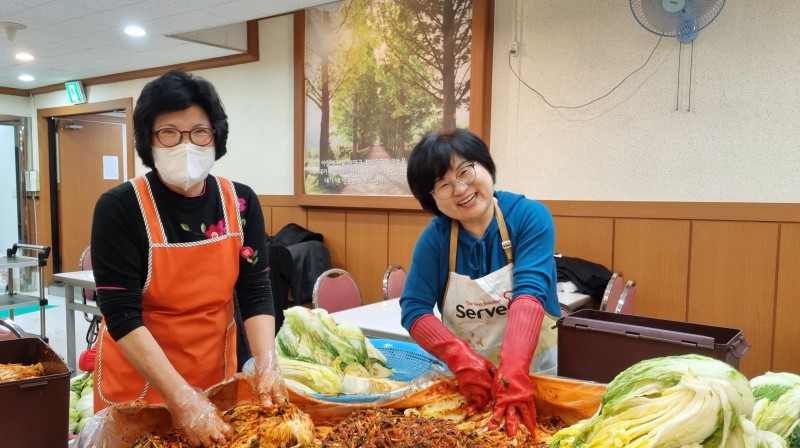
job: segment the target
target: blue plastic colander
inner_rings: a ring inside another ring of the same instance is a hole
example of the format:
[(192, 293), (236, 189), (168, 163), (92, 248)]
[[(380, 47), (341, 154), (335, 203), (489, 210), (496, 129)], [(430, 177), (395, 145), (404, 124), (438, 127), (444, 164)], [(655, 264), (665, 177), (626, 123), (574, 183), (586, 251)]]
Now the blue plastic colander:
[[(405, 382), (412, 382), (424, 374), (431, 372), (436, 372), (447, 375), (449, 372), (444, 364), (414, 343), (385, 339), (368, 339), (387, 359), (387, 366), (393, 370), (393, 375), (388, 379)], [(410, 391), (413, 386), (407, 386), (391, 392), (376, 394), (346, 394), (330, 395), (314, 393), (307, 395), (321, 400), (344, 403), (368, 403), (383, 399), (392, 399), (401, 397)], [(248, 375), (253, 373), (253, 360), (249, 359), (244, 365), (243, 372)]]

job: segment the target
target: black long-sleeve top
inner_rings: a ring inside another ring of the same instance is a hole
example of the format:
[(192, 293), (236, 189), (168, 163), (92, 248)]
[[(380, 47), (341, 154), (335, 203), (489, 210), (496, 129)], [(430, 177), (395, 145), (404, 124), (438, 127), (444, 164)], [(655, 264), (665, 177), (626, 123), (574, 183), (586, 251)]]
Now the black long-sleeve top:
[[(110, 334), (116, 341), (144, 324), (142, 316), (142, 291), (147, 273), (148, 241), (144, 222), (132, 184), (126, 182), (102, 194), (95, 208), (92, 226), (91, 245), (92, 266), (97, 288), (97, 300)], [(244, 245), (252, 248), (258, 256), (247, 259), (240, 256), (240, 267), (235, 289), (243, 320), (262, 314), (275, 315), (268, 270), (268, 255), (263, 214), (256, 194), (246, 185), (234, 182), (234, 188), (239, 201), (240, 214), (243, 220)], [(203, 192), (197, 197), (186, 197), (168, 188), (153, 170), (146, 174), (169, 243), (202, 241), (209, 238), (206, 233), (211, 225), (216, 225), (224, 216), (216, 177), (208, 176)], [(201, 262), (213, 262), (213, 260), (197, 260)]]

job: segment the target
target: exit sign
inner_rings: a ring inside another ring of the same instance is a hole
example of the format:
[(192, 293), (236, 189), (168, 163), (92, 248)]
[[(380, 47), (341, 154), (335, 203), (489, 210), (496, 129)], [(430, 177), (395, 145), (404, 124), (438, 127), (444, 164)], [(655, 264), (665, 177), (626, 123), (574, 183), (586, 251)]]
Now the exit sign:
[(67, 93), (71, 104), (81, 104), (86, 102), (86, 98), (83, 87), (81, 81), (74, 81), (65, 83)]

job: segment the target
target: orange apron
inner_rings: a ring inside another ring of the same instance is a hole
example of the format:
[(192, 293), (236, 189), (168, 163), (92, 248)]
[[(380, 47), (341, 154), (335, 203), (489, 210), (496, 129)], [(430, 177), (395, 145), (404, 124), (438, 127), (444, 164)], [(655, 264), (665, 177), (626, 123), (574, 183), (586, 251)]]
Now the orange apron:
[[(172, 244), (168, 242), (147, 179), (143, 176), (131, 180), (144, 219), (149, 241), (149, 260), (142, 301), (144, 323), (177, 371), (190, 385), (204, 389), (219, 382), (236, 372), (236, 326), (234, 321), (233, 292), (239, 269), (239, 253), (243, 243), (237, 197), (230, 181), (217, 176), (227, 234), (197, 242)], [(110, 405), (133, 399), (143, 399), (152, 404), (163, 403), (163, 398), (137, 371), (107, 331), (104, 319), (97, 345), (94, 404), (96, 412)]]

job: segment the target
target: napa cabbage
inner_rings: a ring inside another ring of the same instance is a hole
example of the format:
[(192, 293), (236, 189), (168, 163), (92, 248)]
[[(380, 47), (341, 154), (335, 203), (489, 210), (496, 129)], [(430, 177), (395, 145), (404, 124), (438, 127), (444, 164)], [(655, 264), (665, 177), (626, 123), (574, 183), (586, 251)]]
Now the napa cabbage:
[(297, 305), (284, 311), (284, 322), (276, 336), (276, 349), (279, 356), (279, 365), (285, 378), (304, 387), (323, 394), (383, 392), (399, 383), (387, 380), (372, 381), (376, 378), (383, 379), (393, 376), (393, 371), (388, 365), (387, 358), (364, 335), (362, 329), (353, 323), (345, 322), (337, 323), (325, 310), (320, 308), (312, 310)]
[(800, 448), (800, 376), (790, 373), (783, 372), (779, 373), (767, 372), (766, 374), (753, 378), (750, 382), (756, 401), (752, 417), (753, 422), (761, 430), (770, 431), (784, 438), (790, 448)]
[(758, 447), (758, 432), (747, 420), (753, 409), (754, 399), (748, 380), (733, 367), (720, 361), (698, 355), (683, 355), (650, 359), (638, 363), (622, 372), (609, 384), (598, 411), (593, 417), (556, 433), (550, 443), (551, 448), (581, 447), (586, 448), (624, 447), (639, 448), (677, 448), (684, 447), (727, 448), (735, 439), (750, 447)]

